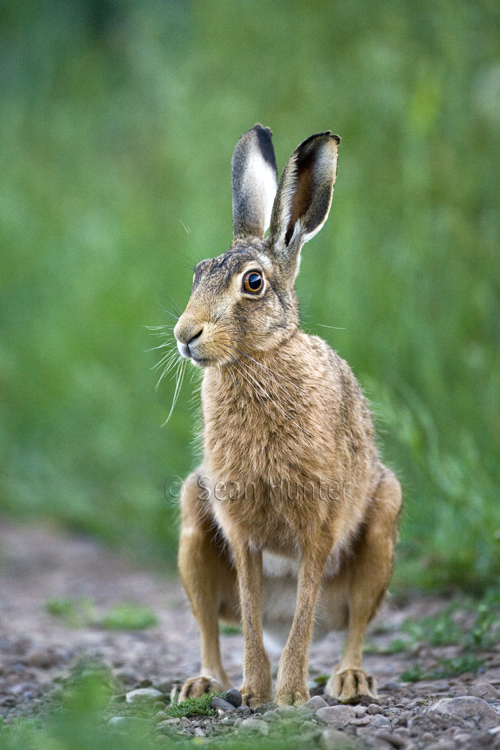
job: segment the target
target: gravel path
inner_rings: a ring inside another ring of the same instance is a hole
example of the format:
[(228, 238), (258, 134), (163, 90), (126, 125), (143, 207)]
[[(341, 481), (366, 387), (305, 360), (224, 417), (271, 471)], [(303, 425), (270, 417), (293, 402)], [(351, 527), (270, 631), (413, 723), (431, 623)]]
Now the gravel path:
[[(280, 709), (271, 704), (255, 712), (233, 706), (218, 708), (216, 717), (170, 719), (163, 710), (173, 686), (199, 669), (198, 631), (178, 581), (133, 563), (87, 538), (72, 536), (47, 527), (21, 526), (4, 520), (0, 529), (0, 713), (6, 720), (38, 713), (54, 690), (81, 657), (106, 663), (122, 686), (122, 703), (115, 701), (112, 725), (119, 732), (126, 721), (133, 721), (134, 700), (140, 700), (159, 743), (162, 736), (231, 737), (235, 735), (276, 736), (290, 731), (303, 738), (304, 747), (399, 749), (428, 748), (432, 750), (500, 748), (500, 644), (482, 656), (485, 663), (478, 673), (468, 673), (456, 678), (404, 683), (398, 677), (418, 659), (421, 664), (434, 664), (437, 658), (453, 658), (457, 652), (455, 645), (436, 648), (420, 646), (417, 653), (409, 651), (397, 654), (366, 654), (364, 667), (378, 679), (379, 701), (364, 701), (358, 706), (341, 706), (329, 699), (326, 706), (313, 679), (329, 671), (339, 658), (343, 637), (333, 633), (311, 646), (311, 691), (317, 695), (309, 707)], [(144, 631), (111, 631), (95, 626), (72, 627), (44, 609), (49, 598), (89, 598), (94, 602), (97, 615), (107, 612), (113, 604), (129, 602), (153, 609), (160, 624)], [(394, 640), (402, 621), (438, 612), (445, 605), (443, 600), (420, 597), (403, 606), (386, 604), (371, 629), (368, 640), (379, 648)], [(242, 637), (238, 634), (221, 636), (223, 660), (233, 685), (240, 685), (243, 647)], [(270, 640), (266, 643), (274, 668), (278, 665), (280, 645)], [(134, 699), (124, 697), (136, 688), (159, 691)]]

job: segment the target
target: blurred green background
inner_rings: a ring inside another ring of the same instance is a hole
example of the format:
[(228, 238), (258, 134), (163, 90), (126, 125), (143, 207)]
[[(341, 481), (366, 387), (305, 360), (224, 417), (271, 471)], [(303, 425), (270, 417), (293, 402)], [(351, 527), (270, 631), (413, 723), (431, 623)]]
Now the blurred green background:
[(500, 308), (500, 6), (496, 0), (397, 0), (354, 2), (234, 0), (48, 0), (38, 3), (2, 0), (0, 11), (0, 375), (1, 510), (22, 517), (48, 516), (153, 560), (174, 561), (179, 507), (164, 497), (164, 485), (195, 466), (193, 384), (187, 380), (169, 424), (160, 429), (170, 409), (175, 384), (166, 380), (155, 393), (157, 352), (145, 351), (159, 343), (145, 327), (173, 323), (163, 307), (184, 306), (189, 296), (193, 264), (228, 249), (231, 237), (230, 160), (236, 140), (258, 120), (272, 128), (280, 170), (300, 140), (326, 128), (342, 135), (338, 177), (331, 216), (322, 232), (306, 247), (298, 284), (305, 330), (323, 336), (350, 363), (374, 405), (384, 457), (402, 479), (406, 500), (396, 572), (396, 584), (480, 589), (500, 573)]

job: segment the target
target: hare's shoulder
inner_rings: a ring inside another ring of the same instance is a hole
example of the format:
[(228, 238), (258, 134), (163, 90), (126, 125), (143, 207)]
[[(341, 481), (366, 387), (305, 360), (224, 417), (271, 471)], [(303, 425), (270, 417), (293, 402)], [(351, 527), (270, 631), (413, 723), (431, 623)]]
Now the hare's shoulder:
[(356, 378), (348, 363), (323, 339), (315, 335), (306, 334), (301, 331), (298, 337), (298, 344), (302, 350), (302, 359), (304, 368), (312, 374), (325, 377), (329, 381), (334, 381), (339, 384), (349, 387), (357, 392), (360, 392), (360, 387)]

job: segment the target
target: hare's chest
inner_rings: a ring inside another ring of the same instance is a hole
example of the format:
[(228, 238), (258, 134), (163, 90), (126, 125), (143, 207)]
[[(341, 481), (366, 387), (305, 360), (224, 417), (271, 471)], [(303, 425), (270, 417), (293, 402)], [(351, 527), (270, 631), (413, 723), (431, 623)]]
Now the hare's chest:
[(205, 466), (209, 467), (213, 481), (237, 484), (241, 488), (250, 483), (272, 486), (279, 482), (284, 476), (289, 477), (292, 465), (304, 465), (298, 453), (300, 446), (296, 434), (284, 420), (271, 414), (261, 405), (263, 410), (226, 409), (214, 414), (209, 413), (205, 419), (204, 440)]

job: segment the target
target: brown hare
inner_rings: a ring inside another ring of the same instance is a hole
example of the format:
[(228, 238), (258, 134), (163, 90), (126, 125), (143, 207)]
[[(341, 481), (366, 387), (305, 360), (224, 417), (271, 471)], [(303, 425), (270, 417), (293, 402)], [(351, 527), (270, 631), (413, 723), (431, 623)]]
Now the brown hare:
[(241, 622), (245, 641), (242, 694), (245, 705), (256, 706), (272, 700), (271, 664), (263, 644), (263, 625), (294, 615), (279, 665), (275, 702), (298, 706), (308, 700), (308, 652), (315, 618), (327, 628), (349, 628), (344, 652), (327, 685), (326, 693), (348, 703), (376, 694), (375, 681), (361, 669), (364, 631), (382, 602), (392, 574), (401, 492), (396, 476), (379, 461), (368, 405), (350, 368), (322, 339), (301, 332), (294, 281), (299, 269), (301, 246), (318, 232), (328, 217), (336, 174), (339, 137), (328, 132), (313, 135), (301, 143), (290, 158), (278, 183), (271, 131), (258, 124), (239, 139), (232, 161), (233, 243), (228, 251), (196, 266), (190, 300), (174, 329), (180, 354), (204, 369), (202, 390), (204, 459), (202, 465), (185, 481), (181, 494), (182, 516), (179, 557), (180, 574), (201, 632), (202, 672), (184, 683), (180, 699), (230, 687), (219, 652), (219, 619)]

